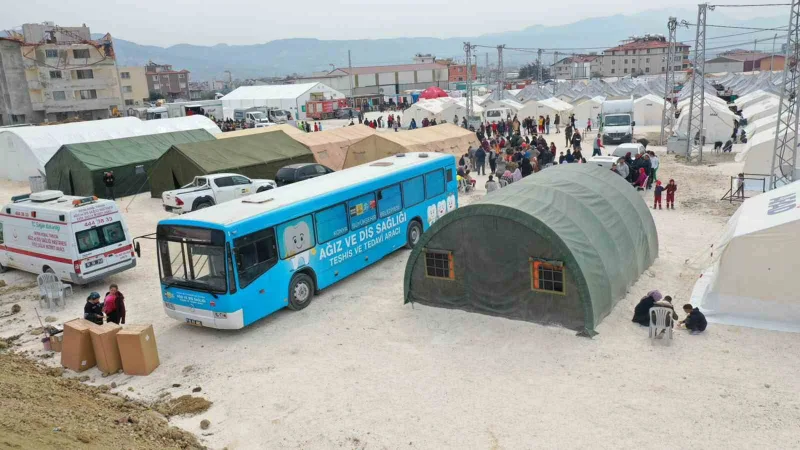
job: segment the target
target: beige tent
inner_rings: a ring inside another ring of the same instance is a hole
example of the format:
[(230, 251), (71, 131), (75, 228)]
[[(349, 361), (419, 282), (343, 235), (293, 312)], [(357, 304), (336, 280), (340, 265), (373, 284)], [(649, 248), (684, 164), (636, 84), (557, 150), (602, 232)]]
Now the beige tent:
[(377, 133), (352, 146), (347, 154), (344, 165), (345, 168), (363, 164), (396, 154), (410, 152), (428, 152), (449, 153), (455, 155), (463, 155), (472, 146), (477, 148), (480, 144), (475, 133), (449, 123), (407, 131), (397, 132)]
[(349, 166), (345, 166), (346, 157), (352, 146), (356, 145), (367, 138), (376, 134), (375, 130), (369, 127), (362, 125), (356, 125), (345, 127), (325, 130), (321, 132), (309, 133), (303, 133), (298, 130), (298, 134), (291, 135), (294, 139), (308, 147), (313, 153), (317, 162), (330, 168), (337, 171)]
[(268, 132), (282, 131), (291, 137), (307, 134), (293, 126), (286, 124), (282, 124), (268, 127), (244, 129), (238, 131), (226, 132), (217, 134), (216, 137), (219, 139), (231, 138), (236, 137), (252, 135)]

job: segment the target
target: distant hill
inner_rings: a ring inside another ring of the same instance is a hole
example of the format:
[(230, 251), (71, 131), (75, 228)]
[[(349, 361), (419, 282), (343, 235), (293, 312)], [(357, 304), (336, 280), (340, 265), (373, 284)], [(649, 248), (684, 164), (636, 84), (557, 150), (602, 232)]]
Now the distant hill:
[[(421, 37), (413, 38), (347, 40), (324, 40), (300, 38), (277, 40), (261, 44), (201, 46), (182, 44), (166, 47), (140, 45), (133, 42), (114, 38), (119, 65), (143, 65), (149, 60), (171, 64), (176, 68), (191, 70), (193, 80), (223, 79), (224, 70), (230, 70), (235, 78), (249, 78), (286, 75), (294, 73), (305, 74), (330, 69), (329, 63), (344, 67), (347, 63), (347, 50), (352, 50), (353, 66), (411, 63), (414, 53), (431, 53), (441, 58), (463, 55), (463, 41), (494, 47), (499, 44), (517, 48), (577, 48), (596, 47), (598, 52), (632, 35), (655, 34), (666, 34), (666, 23), (670, 14), (693, 23), (696, 19), (696, 10), (672, 9), (643, 12), (629, 16), (617, 15), (607, 17), (586, 19), (570, 24), (552, 27), (536, 25), (522, 30), (460, 38), (441, 39)], [(743, 21), (727, 19), (722, 13), (715, 11), (709, 14), (708, 23), (735, 26), (745, 24), (750, 27), (785, 27), (788, 22), (783, 16)], [(708, 41), (708, 49), (741, 42), (743, 48), (752, 49), (753, 34)], [(503, 55), (507, 67), (535, 60), (536, 54), (507, 50)], [(678, 39), (694, 47), (695, 28), (678, 28)], [(492, 48), (478, 48), (478, 62), (481, 67), (488, 51), (491, 65), (496, 63), (496, 51)], [(737, 34), (737, 30), (709, 28), (708, 37)], [(553, 55), (546, 55), (545, 62), (552, 63)], [(769, 33), (759, 33), (755, 37), (762, 38)], [(761, 49), (768, 49), (768, 44), (761, 44)], [(710, 55), (723, 50), (709, 50)], [(777, 48), (786, 40), (780, 39)]]

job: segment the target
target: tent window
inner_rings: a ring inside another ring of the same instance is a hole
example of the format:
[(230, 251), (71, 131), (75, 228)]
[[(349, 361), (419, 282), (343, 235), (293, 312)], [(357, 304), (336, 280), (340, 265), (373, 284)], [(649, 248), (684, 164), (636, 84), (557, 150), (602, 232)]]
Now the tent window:
[(454, 264), (452, 252), (448, 251), (435, 250), (425, 249), (426, 272), (426, 276), (430, 278), (438, 278), (451, 280), (455, 280)]
[(145, 172), (144, 165), (139, 165), (135, 166), (135, 174), (137, 175), (141, 175), (145, 174)]
[(531, 268), (532, 290), (561, 294), (565, 294), (564, 271), (563, 263), (559, 261), (548, 261), (536, 259), (531, 259)]

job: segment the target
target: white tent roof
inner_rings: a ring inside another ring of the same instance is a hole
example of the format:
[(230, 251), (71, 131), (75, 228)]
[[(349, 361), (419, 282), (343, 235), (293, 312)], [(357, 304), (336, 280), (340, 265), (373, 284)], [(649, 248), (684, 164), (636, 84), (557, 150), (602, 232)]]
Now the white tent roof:
[(735, 100), (734, 103), (738, 109), (743, 109), (751, 104), (770, 97), (774, 98), (778, 98), (778, 96), (760, 89), (754, 91), (740, 97)]
[(771, 129), (776, 127), (778, 120), (778, 115), (779, 114), (775, 113), (768, 116), (760, 118), (754, 121), (749, 121), (747, 126), (745, 128), (747, 136), (754, 136), (759, 133), (766, 130)]
[(660, 124), (662, 120), (664, 103), (664, 99), (652, 94), (647, 94), (635, 100), (634, 101), (634, 120), (638, 126), (647, 126)]
[(776, 330), (800, 332), (800, 300), (796, 280), (796, 262), (800, 247), (800, 182), (795, 182), (746, 200), (730, 220), (720, 241), (715, 247), (714, 260), (695, 286), (691, 303), (698, 305), (711, 322), (715, 322)]
[(89, 142), (195, 129), (204, 129), (215, 135), (221, 133), (215, 123), (205, 116), (196, 115), (187, 117), (142, 121), (134, 117), (119, 118), (63, 124), (8, 128), (0, 129), (0, 159), (5, 162), (0, 167), (0, 179), (26, 181), (29, 176), (44, 175), (44, 166), (62, 145)]
[(558, 112), (570, 111), (573, 107), (572, 105), (564, 101), (554, 97), (544, 99), (538, 101), (541, 106), (544, 106)]
[(273, 99), (295, 99), (306, 93), (322, 83), (305, 83), (303, 84), (268, 85), (254, 86), (243, 86), (237, 88), (222, 98), (223, 104), (225, 101), (236, 100)]
[[(706, 143), (709, 144), (718, 141), (724, 142), (731, 137), (733, 129), (733, 122), (737, 117), (728, 109), (726, 105), (721, 105), (715, 102), (706, 102), (703, 111), (703, 128), (705, 129)], [(677, 132), (685, 137), (688, 133), (689, 108), (687, 106), (681, 114), (677, 122)]]
[(779, 103), (779, 99), (771, 96), (764, 98), (757, 102), (751, 103), (742, 110), (742, 116), (750, 121), (754, 121), (764, 117), (767, 117), (778, 112)]

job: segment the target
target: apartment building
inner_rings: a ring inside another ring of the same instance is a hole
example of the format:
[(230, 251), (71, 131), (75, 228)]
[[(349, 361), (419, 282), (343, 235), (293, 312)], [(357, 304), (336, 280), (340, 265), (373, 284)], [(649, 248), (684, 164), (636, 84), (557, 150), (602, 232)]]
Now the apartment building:
[(629, 75), (641, 75), (662, 74), (666, 72), (666, 67), (671, 64), (675, 70), (684, 70), (689, 68), (689, 46), (682, 43), (676, 43), (676, 54), (673, 61), (666, 61), (669, 44), (665, 37), (660, 35), (646, 35), (642, 37), (632, 37), (618, 46), (603, 51), (602, 63), (600, 73), (605, 77), (623, 77)]
[(576, 55), (564, 58), (555, 63), (551, 68), (551, 75), (553, 78), (566, 80), (579, 79), (588, 79), (601, 73), (602, 59), (601, 55)]
[(11, 33), (9, 37), (0, 38), (0, 124), (7, 125), (11, 124), (53, 122), (77, 118), (88, 120), (108, 118), (118, 114), (123, 103), (112, 40), (110, 34), (99, 40), (92, 40), (89, 27), (61, 27), (49, 22), (39, 24), (23, 24), (21, 33)]
[(130, 107), (143, 106), (149, 104), (149, 93), (146, 76), (145, 68), (141, 66), (126, 66), (118, 68), (122, 96), (125, 106)]
[[(467, 71), (467, 64), (449, 64), (448, 67), (449, 78), (449, 82), (453, 83), (466, 81), (468, 76)], [(473, 81), (478, 80), (477, 65), (472, 65), (471, 72), (471, 77)]]
[(149, 61), (145, 68), (145, 72), (149, 91), (158, 93), (162, 95), (164, 99), (171, 101), (184, 100), (188, 101), (191, 97), (189, 86), (189, 78), (190, 72), (187, 70), (174, 70), (171, 64), (159, 64)]

